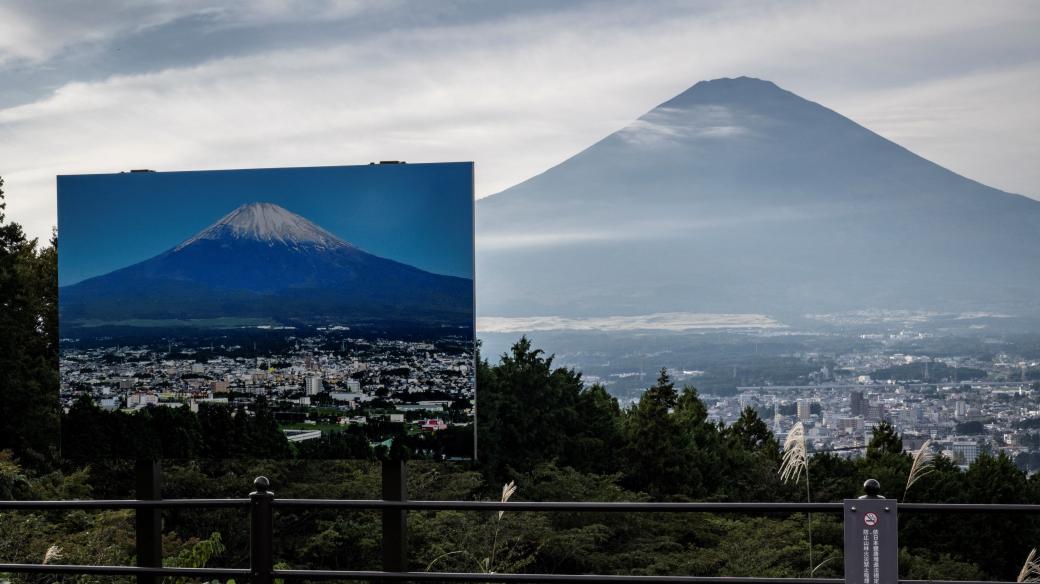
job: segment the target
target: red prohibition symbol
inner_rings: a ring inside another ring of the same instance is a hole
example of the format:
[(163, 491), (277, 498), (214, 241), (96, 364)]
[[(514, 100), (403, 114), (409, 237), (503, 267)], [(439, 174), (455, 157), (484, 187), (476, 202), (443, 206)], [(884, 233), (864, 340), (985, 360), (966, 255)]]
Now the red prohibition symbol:
[(877, 525), (879, 519), (877, 514), (873, 512), (869, 512), (864, 514), (864, 522), (868, 527), (872, 527)]

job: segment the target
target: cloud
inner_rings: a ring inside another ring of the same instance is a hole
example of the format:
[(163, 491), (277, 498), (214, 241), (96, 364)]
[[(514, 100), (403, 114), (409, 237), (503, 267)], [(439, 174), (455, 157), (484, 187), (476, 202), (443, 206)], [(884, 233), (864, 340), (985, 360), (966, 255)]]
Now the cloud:
[(630, 143), (645, 146), (653, 146), (660, 143), (696, 139), (722, 139), (751, 134), (751, 129), (738, 123), (738, 118), (728, 107), (717, 105), (702, 105), (679, 109), (662, 107), (648, 113), (624, 128), (619, 134), (622, 139)]
[[(219, 5), (207, 0), (93, 0), (89, 3), (70, 0), (55, 0), (44, 2), (32, 0), (12, 0), (0, 6), (0, 66), (14, 61), (38, 63), (54, 57), (64, 51), (108, 43), (132, 35), (193, 18), (207, 28), (214, 31), (271, 25), (284, 26), (291, 23), (328, 21), (352, 17), (365, 10), (366, 4), (358, 0), (313, 0), (289, 3), (277, 0), (226, 0)], [(398, 4), (386, 2), (383, 6)]]
[(508, 317), (485, 316), (477, 318), (477, 330), (482, 333), (515, 333), (564, 330), (571, 331), (633, 331), (650, 330), (679, 332), (693, 330), (716, 329), (762, 329), (785, 328), (783, 324), (764, 315), (752, 314), (723, 314), (673, 312), (638, 315), (586, 317), (575, 318), (554, 316)]
[(556, 247), (576, 243), (615, 241), (622, 239), (633, 239), (635, 235), (614, 233), (603, 231), (591, 231), (579, 232), (569, 231), (566, 232), (509, 233), (478, 234), (477, 239), (477, 244), (481, 250), (487, 251), (496, 250), (507, 250)]
[[(383, 158), (414, 161), (476, 160), (478, 195), (492, 194), (560, 162), (702, 79), (745, 74), (764, 78), (853, 117), (864, 116), (887, 136), (916, 132), (931, 135), (914, 149), (925, 157), (948, 152), (944, 144), (962, 144), (995, 154), (968, 174), (988, 183), (1036, 160), (1040, 147), (1024, 139), (1007, 149), (1006, 135), (1037, 134), (1028, 99), (1036, 95), (1034, 86), (999, 85), (1008, 95), (989, 96), (1004, 108), (999, 113), (986, 104), (987, 92), (969, 90), (981, 73), (1002, 70), (1032, 71), (1037, 62), (1036, 11), (1019, 4), (877, 2), (848, 4), (808, 1), (782, 6), (746, 2), (577, 3), (560, 10), (555, 3), (504, 3), (498, 15), (478, 3), (359, 4), (315, 2), (310, 11), (277, 2), (227, 2), (215, 9), (201, 2), (159, 2), (145, 7), (128, 1), (83, 7), (45, 3), (6, 4), (0, 19), (0, 67), (62, 68), (64, 57), (187, 20), (210, 31), (199, 40), (214, 43), (211, 57), (148, 69), (149, 57), (165, 64), (160, 55), (141, 54), (133, 69), (84, 80), (70, 69), (67, 82), (28, 102), (0, 110), (0, 173), (7, 179), (8, 214), (35, 235), (45, 237), (55, 221), (53, 176), (63, 174), (149, 168), (164, 170), (365, 163)], [(884, 118), (882, 108), (864, 106), (865, 96), (880, 96), (892, 112), (921, 100), (929, 110), (957, 107), (957, 116)], [(223, 32), (242, 28), (281, 39), (276, 46), (258, 45), (245, 55), (219, 45)], [(310, 33), (336, 20), (363, 19), (358, 34)], [(689, 129), (719, 136), (738, 134), (741, 128), (721, 122)], [(1027, 193), (1040, 193), (1040, 177), (1022, 172), (1018, 181), (1035, 185)], [(962, 88), (945, 101), (937, 88)], [(952, 170), (971, 161), (953, 155)], [(641, 129), (654, 133), (652, 120)]]

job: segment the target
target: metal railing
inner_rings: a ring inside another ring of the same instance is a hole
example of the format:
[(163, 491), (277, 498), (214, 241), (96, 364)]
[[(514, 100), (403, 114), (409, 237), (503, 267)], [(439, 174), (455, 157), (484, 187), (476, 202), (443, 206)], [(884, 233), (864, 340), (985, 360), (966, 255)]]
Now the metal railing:
[[(843, 503), (749, 503), (561, 502), (431, 501), (407, 499), (405, 466), (402, 461), (383, 464), (382, 500), (302, 499), (276, 499), (267, 478), (257, 477), (248, 499), (160, 499), (157, 486), (157, 464), (138, 463), (138, 500), (0, 501), (0, 511), (134, 509), (138, 566), (113, 566), (0, 563), (0, 573), (70, 574), (108, 576), (136, 576), (139, 584), (157, 584), (162, 577), (243, 578), (254, 584), (272, 584), (276, 578), (287, 582), (307, 580), (347, 580), (413, 582), (509, 582), (692, 584), (845, 584), (845, 578), (778, 578), (667, 576), (408, 572), (407, 512), (439, 510), (479, 511), (517, 511), (638, 513), (786, 513), (803, 512), (839, 514), (845, 510)], [(276, 509), (320, 509), (381, 510), (383, 547), (382, 570), (274, 569), (274, 530), (273, 516)], [(162, 566), (160, 510), (185, 508), (250, 509), (250, 568), (191, 568)], [(1040, 505), (1012, 504), (944, 504), (898, 503), (898, 511), (917, 513), (1040, 513)], [(975, 581), (900, 580), (900, 584), (983, 584)]]

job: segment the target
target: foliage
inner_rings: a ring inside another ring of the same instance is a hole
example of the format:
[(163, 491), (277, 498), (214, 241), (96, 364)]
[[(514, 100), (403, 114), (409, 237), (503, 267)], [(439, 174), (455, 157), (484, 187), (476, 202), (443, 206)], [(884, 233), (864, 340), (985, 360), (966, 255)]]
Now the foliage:
[(480, 430), (479, 452), (488, 480), (499, 484), (514, 478), (525, 469), (534, 468), (541, 460), (556, 459), (568, 465), (597, 472), (606, 472), (618, 467), (611, 455), (620, 446), (619, 409), (616, 401), (600, 387), (585, 388), (579, 373), (569, 369), (552, 367), (553, 358), (532, 347), (529, 339), (521, 338), (496, 366), (492, 367), (484, 360), (478, 361), (477, 382), (480, 392), (478, 423)]
[(48, 247), (40, 249), (35, 239), (27, 239), (19, 224), (5, 222), (2, 182), (0, 178), (0, 332), (0, 421), (0, 450), (11, 450), (15, 456), (35, 468), (48, 468), (54, 461), (57, 451), (56, 439), (58, 427), (57, 386), (58, 341), (57, 326), (57, 238), (53, 237)]
[[(200, 403), (198, 415), (193, 414), (186, 405), (178, 408), (151, 406), (134, 413), (101, 410), (89, 397), (83, 396), (62, 417), (61, 432), (62, 454), (65, 459), (85, 461), (109, 458), (122, 459), (151, 458), (184, 459), (199, 457), (223, 459), (230, 458), (288, 458), (293, 454), (283, 433), (279, 429), (273, 413), (263, 396), (256, 400), (252, 416), (241, 408), (235, 409), (223, 404)], [(135, 436), (133, 441), (117, 439), (124, 436)]]

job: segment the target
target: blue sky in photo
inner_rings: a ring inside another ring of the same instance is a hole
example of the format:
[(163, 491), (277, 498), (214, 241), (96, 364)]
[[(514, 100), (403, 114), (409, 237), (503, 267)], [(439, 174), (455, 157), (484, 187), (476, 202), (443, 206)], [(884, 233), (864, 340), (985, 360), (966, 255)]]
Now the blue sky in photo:
[(58, 176), (59, 284), (65, 286), (151, 258), (175, 246), (214, 223), (240, 205), (255, 202), (272, 202), (304, 217), (332, 233), (370, 253), (412, 265), (434, 273), (473, 278), (473, 167), (471, 163), (439, 163), (209, 171)]

